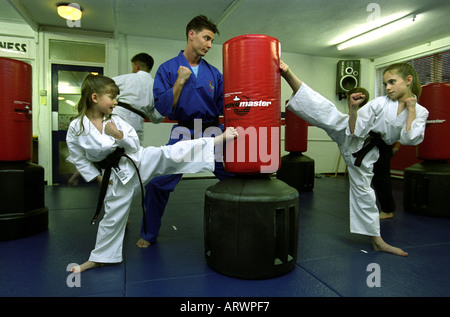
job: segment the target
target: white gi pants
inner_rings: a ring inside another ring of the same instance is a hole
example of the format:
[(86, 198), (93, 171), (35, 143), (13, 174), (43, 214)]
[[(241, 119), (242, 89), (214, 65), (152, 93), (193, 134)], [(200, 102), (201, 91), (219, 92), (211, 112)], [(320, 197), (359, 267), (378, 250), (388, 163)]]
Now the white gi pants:
[(140, 191), (139, 181), (137, 175), (129, 180), (126, 184), (122, 184), (115, 174), (111, 172), (111, 179), (113, 184), (109, 185), (107, 191), (104, 201), (104, 214), (103, 219), (99, 222), (95, 248), (91, 253), (89, 261), (104, 263), (117, 263), (122, 261), (122, 251), (124, 234), (134, 194), (136, 190)]
[(376, 197), (375, 192), (371, 186), (373, 175), (373, 165), (377, 160), (379, 156), (377, 148), (373, 148), (363, 159), (364, 162), (359, 168), (353, 164), (354, 160), (349, 158), (345, 159), (348, 167), (348, 172), (350, 184), (349, 191), (350, 213), (350, 232), (360, 234), (371, 236), (380, 236), (379, 211), (376, 202)]
[(342, 156), (348, 167), (350, 186), (349, 194), (350, 206), (350, 232), (372, 236), (380, 236), (379, 219), (379, 212), (376, 203), (376, 198), (375, 193), (371, 186), (371, 182), (373, 175), (373, 164), (378, 160), (379, 154), (377, 147), (370, 150), (364, 158), (360, 167), (354, 166), (355, 158), (351, 155), (363, 147), (364, 139), (348, 134), (348, 115), (344, 114), (337, 109), (335, 105), (303, 83), (295, 95), (291, 97), (287, 107), (288, 108), (309, 123), (326, 131), (330, 138), (337, 143)]

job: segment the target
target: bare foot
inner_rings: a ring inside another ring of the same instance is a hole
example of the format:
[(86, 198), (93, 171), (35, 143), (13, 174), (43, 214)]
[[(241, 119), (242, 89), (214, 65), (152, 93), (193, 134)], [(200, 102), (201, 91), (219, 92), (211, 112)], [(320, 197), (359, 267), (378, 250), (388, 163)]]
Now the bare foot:
[(147, 241), (142, 238), (141, 238), (137, 241), (136, 245), (140, 248), (146, 248), (150, 246), (151, 244), (151, 243)]
[(380, 216), (380, 220), (383, 219), (390, 219), (394, 218), (394, 214), (392, 213), (386, 213), (382, 211), (381, 211), (379, 215)]
[(380, 237), (371, 237), (374, 249), (377, 251), (380, 251), (390, 253), (401, 256), (406, 256), (409, 254), (396, 247), (394, 247), (388, 244)]
[(80, 273), (92, 268), (94, 268), (102, 266), (102, 264), (100, 263), (89, 261), (87, 261), (81, 265), (74, 266), (72, 269), (72, 272), (75, 273)]
[(76, 171), (70, 178), (68, 181), (68, 185), (71, 187), (76, 187), (78, 185), (80, 177), (81, 177), (81, 175), (79, 171)]

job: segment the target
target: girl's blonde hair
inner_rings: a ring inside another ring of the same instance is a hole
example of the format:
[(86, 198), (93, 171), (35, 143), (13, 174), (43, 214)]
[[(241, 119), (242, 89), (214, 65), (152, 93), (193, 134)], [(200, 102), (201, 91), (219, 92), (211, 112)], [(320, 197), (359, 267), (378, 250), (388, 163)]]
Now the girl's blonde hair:
[[(106, 76), (100, 75), (88, 74), (83, 80), (81, 88), (81, 96), (77, 106), (78, 113), (75, 118), (80, 118), (82, 119), (91, 108), (93, 104), (92, 97), (93, 94), (96, 93), (100, 95), (107, 93), (117, 96), (119, 93), (119, 89), (114, 80)], [(83, 120), (80, 120), (80, 134), (84, 131)]]
[(389, 66), (384, 70), (383, 75), (387, 73), (389, 71), (393, 71), (405, 80), (407, 79), (407, 77), (411, 75), (413, 78), (413, 80), (410, 87), (411, 87), (411, 91), (416, 95), (417, 99), (419, 99), (421, 94), (422, 88), (418, 75), (416, 71), (410, 64), (406, 63), (396, 63)]

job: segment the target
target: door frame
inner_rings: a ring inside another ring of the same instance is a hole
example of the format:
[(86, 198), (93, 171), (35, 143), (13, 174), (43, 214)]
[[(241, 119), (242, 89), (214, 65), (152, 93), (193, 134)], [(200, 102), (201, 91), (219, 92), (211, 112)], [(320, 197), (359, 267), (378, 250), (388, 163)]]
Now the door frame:
[[(62, 64), (51, 64), (51, 70), (52, 96), (51, 100), (52, 108), (52, 117), (58, 117), (58, 79), (58, 73), (60, 70), (67, 71), (94, 72), (103, 75), (104, 69), (103, 67), (93, 66), (86, 66)], [(51, 142), (52, 146), (52, 174), (53, 184), (67, 184), (67, 180), (72, 175), (61, 174), (59, 171), (60, 167), (59, 160), (59, 142), (65, 142), (67, 134), (67, 130), (59, 130), (59, 126), (52, 120), (52, 138)]]

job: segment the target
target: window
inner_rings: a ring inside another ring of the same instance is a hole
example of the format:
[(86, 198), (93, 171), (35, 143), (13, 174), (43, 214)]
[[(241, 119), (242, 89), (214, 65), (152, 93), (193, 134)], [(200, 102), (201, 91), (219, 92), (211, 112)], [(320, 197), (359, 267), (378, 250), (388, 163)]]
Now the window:
[(105, 63), (106, 57), (106, 48), (104, 44), (86, 43), (78, 42), (74, 42), (55, 40), (50, 40), (49, 51), (51, 60), (59, 60), (76, 61), (96, 63)]
[[(424, 85), (432, 83), (437, 83), (450, 82), (450, 50), (415, 59), (405, 61), (413, 66), (416, 70), (418, 74), (421, 84)], [(376, 69), (376, 82), (375, 93), (376, 97), (386, 95), (382, 80), (382, 75), (387, 66)]]

